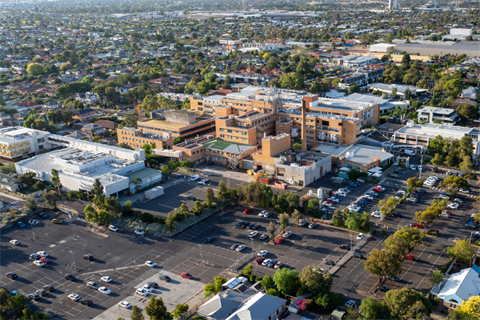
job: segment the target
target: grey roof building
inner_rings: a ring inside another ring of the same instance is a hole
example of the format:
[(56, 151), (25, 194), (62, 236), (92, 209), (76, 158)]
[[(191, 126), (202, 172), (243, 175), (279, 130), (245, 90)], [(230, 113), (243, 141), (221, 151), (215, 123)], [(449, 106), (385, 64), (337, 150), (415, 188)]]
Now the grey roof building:
[(262, 292), (248, 291), (242, 294), (231, 290), (227, 290), (218, 294), (200, 307), (197, 313), (202, 316), (212, 320), (274, 320), (280, 317), (286, 311), (286, 300), (269, 295)]
[(431, 41), (433, 42), (421, 43), (405, 43), (399, 44), (395, 47), (394, 52), (399, 53), (405, 52), (409, 54), (433, 55), (437, 54), (441, 56), (447, 54), (460, 55), (465, 53), (468, 57), (475, 57), (480, 55), (480, 42), (476, 41), (471, 41), (451, 42)]
[(455, 124), (459, 117), (455, 110), (446, 108), (430, 107), (425, 107), (417, 111), (418, 115), (418, 122), (423, 122), (425, 121), (429, 123), (434, 123), (435, 120), (439, 121), (445, 124)]

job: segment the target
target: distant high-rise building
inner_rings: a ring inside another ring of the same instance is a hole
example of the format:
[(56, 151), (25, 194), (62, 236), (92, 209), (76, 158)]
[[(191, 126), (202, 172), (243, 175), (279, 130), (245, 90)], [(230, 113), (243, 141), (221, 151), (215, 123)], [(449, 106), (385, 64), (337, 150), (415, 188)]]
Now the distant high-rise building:
[(435, 8), (439, 8), (440, 6), (440, 0), (435, 0)]
[(388, 7), (389, 10), (394, 10), (399, 9), (398, 2), (398, 0), (389, 0)]

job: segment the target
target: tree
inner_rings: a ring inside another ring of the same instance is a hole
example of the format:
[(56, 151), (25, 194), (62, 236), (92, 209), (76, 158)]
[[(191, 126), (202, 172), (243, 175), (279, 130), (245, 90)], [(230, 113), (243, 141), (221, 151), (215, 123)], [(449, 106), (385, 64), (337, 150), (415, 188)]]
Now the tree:
[(428, 145), (428, 152), (433, 155), (434, 154), (438, 154), (436, 153), (442, 154), (445, 146), (445, 141), (442, 136), (438, 135), (438, 136), (431, 140)]
[(273, 240), (275, 236), (275, 231), (276, 233), (277, 228), (274, 222), (270, 221), (268, 228), (267, 226), (267, 231), (269, 235), (269, 239)]
[(385, 250), (387, 250), (398, 255), (398, 256), (402, 256), (406, 254), (408, 250), (409, 246), (409, 245), (401, 236), (397, 235), (394, 234), (386, 239), (383, 245), (384, 245)]
[(244, 267), (242, 271), (245, 276), (250, 277), (252, 274), (253, 269), (253, 265), (251, 264), (249, 264), (245, 267)]
[(302, 74), (298, 73), (286, 73), (281, 75), (279, 80), (281, 84), (282, 88), (287, 89), (301, 90), (304, 86), (304, 78)]
[(463, 302), (460, 308), (460, 310), (457, 310), (460, 316), (459, 318), (462, 319), (475, 320), (479, 320), (480, 318), (480, 296), (471, 296), (468, 300)]
[(473, 255), (475, 251), (471, 248), (469, 239), (466, 239), (462, 240), (458, 240), (456, 244), (452, 247), (448, 247), (447, 250), (447, 254), (450, 258), (454, 259), (459, 262), (465, 262), (470, 260)]
[(462, 170), (469, 171), (473, 169), (473, 165), (470, 156), (464, 156), (461, 163), (459, 164), (459, 168)]
[(286, 213), (282, 213), (284, 214), (280, 214), (279, 217), (280, 224), (282, 231), (285, 231), (289, 224), (289, 215)]
[(332, 277), (327, 273), (323, 273), (316, 270), (313, 270), (311, 266), (306, 266), (302, 271), (299, 277), (302, 293), (308, 293), (314, 296), (321, 294), (325, 294), (330, 292), (333, 281)]
[(444, 277), (444, 273), (440, 270), (438, 269), (434, 269), (432, 273), (432, 281), (433, 285), (437, 284), (438, 282), (442, 281), (443, 277)]
[[(150, 296), (149, 302), (147, 306), (145, 306), (145, 310), (146, 314), (150, 317), (150, 320), (163, 319), (161, 320), (166, 319), (167, 320), (172, 318), (171, 314), (167, 311), (167, 309), (164, 304), (162, 297), (160, 296), (157, 298)], [(132, 319), (133, 317), (133, 308), (132, 310)], [(187, 308), (188, 310), (188, 306), (187, 304)]]
[(302, 216), (298, 210), (296, 209), (295, 209), (292, 214), (292, 218), (293, 222), (298, 224), (299, 220), (303, 217)]
[(54, 169), (51, 169), (51, 180), (54, 186), (55, 187), (56, 187), (58, 192), (60, 193), (60, 188), (62, 185), (60, 181), (60, 179), (59, 175), (58, 170)]
[(215, 200), (215, 197), (213, 189), (210, 187), (209, 186), (206, 190), (206, 202), (207, 206), (211, 207), (213, 204)]
[(38, 207), (37, 203), (34, 196), (29, 198), (28, 197), (25, 203), (25, 208), (29, 211), (33, 211), (37, 209)]
[(293, 295), (296, 293), (296, 289), (298, 285), (299, 278), (298, 277), (298, 270), (291, 270), (287, 268), (278, 268), (274, 275), (274, 281), (277, 286), (278, 290), (284, 294)]
[(354, 181), (360, 176), (360, 170), (358, 168), (354, 167), (353, 169), (352, 167), (348, 173), (349, 180)]
[(423, 180), (415, 177), (412, 177), (407, 179), (407, 187), (410, 189), (414, 189), (423, 185)]
[(403, 226), (394, 233), (394, 235), (397, 235), (401, 237), (409, 247), (410, 248), (412, 248), (418, 245), (422, 244), (422, 241), (425, 236), (425, 233), (417, 228), (413, 227), (409, 227)]
[(295, 149), (302, 149), (302, 144), (299, 142), (295, 142), (297, 143), (294, 143), (292, 147)]
[(41, 75), (43, 72), (43, 66), (39, 64), (35, 63), (29, 63), (26, 70), (27, 70), (27, 72), (34, 76)]
[(342, 217), (342, 213), (337, 209), (336, 209), (332, 217), (332, 222), (334, 226), (343, 227), (344, 225), (344, 223)]
[[(139, 308), (135, 305), (132, 307), (131, 320), (144, 320), (144, 317), (142, 312), (140, 308)], [(151, 298), (153, 298), (152, 296)]]
[(381, 304), (378, 300), (374, 298), (369, 297), (367, 298), (362, 299), (359, 309), (362, 313), (364, 317), (362, 318), (367, 319), (383, 319), (383, 312)]
[(333, 311), (337, 306), (343, 306), (345, 303), (345, 298), (343, 295), (331, 292), (332, 293), (321, 294), (323, 295), (318, 295), (315, 300), (315, 303), (318, 309), (329, 312)]
[(446, 82), (443, 87), (443, 91), (448, 95), (454, 100), (461, 93), (464, 86), (462, 80), (454, 78)]
[(385, 315), (385, 316), (391, 319), (397, 319), (404, 320), (412, 318), (418, 319), (429, 316), (431, 314), (432, 310), (430, 302), (422, 293), (413, 289), (405, 288), (398, 290), (391, 290), (386, 293), (382, 305)]
[(29, 188), (35, 183), (34, 176), (35, 178), (36, 174), (35, 172), (28, 172), (21, 175), (17, 178), (19, 182), (25, 185)]
[(224, 180), (220, 180), (218, 189), (217, 194), (218, 198), (225, 200), (229, 197), (230, 193), (228, 186), (222, 181)]
[(217, 293), (221, 291), (222, 289), (223, 284), (227, 282), (228, 281), (224, 278), (220, 276), (216, 276), (218, 277), (214, 277), (215, 287), (215, 292)]
[(468, 104), (460, 104), (456, 109), (456, 111), (459, 115), (465, 119), (472, 121), (477, 118), (477, 109), (475, 106)]
[(444, 160), (443, 156), (441, 154), (437, 153), (436, 153), (434, 158), (431, 161), (431, 163), (435, 165), (435, 166), (439, 166), (443, 164)]
[(61, 194), (55, 191), (51, 191), (47, 193), (44, 193), (42, 197), (44, 198), (47, 205), (52, 209), (56, 210), (57, 208), (57, 202), (61, 200), (62, 198)]
[(373, 249), (370, 253), (367, 259), (364, 263), (365, 270), (371, 274), (377, 276), (381, 279), (388, 275), (395, 275), (400, 273), (402, 269), (402, 262), (401, 258), (397, 253), (387, 250), (383, 250)]
[(91, 194), (95, 197), (104, 197), (104, 188), (99, 179), (95, 179), (95, 180), (90, 191)]
[(466, 189), (468, 188), (468, 182), (464, 179), (466, 178), (451, 175), (443, 180), (439, 185), (439, 188), (442, 188), (446, 190), (450, 195), (454, 196), (458, 193), (461, 188)]
[(274, 283), (274, 282), (270, 275), (268, 274), (266, 274), (263, 278), (261, 282), (261, 284), (264, 289), (268, 289), (271, 288)]
[[(184, 313), (188, 311), (189, 307), (188, 304), (184, 303), (186, 304), (177, 304), (175, 308), (173, 309), (172, 314), (174, 318), (180, 318)], [(162, 318), (154, 318), (157, 319), (164, 319)]]

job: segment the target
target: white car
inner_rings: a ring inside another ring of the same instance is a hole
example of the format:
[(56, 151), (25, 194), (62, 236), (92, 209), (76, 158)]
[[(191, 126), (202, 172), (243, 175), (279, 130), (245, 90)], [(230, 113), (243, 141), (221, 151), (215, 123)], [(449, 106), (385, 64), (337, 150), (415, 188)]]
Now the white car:
[(459, 198), (455, 198), (454, 201), (455, 202), (459, 204), (459, 205), (463, 204), (463, 200)]
[(148, 291), (149, 292), (153, 292), (154, 290), (154, 288), (153, 288), (147, 284), (142, 287), (143, 289)]
[(140, 295), (145, 297), (149, 294), (148, 291), (147, 291), (142, 288), (140, 288), (136, 290), (135, 293), (135, 294)]
[(32, 263), (36, 265), (37, 266), (42, 267), (46, 264), (45, 263), (39, 260), (37, 260)]
[(267, 239), (269, 235), (267, 234), (269, 233), (265, 233), (261, 235), (260, 238), (262, 240), (266, 239), (266, 237)]
[(471, 192), (469, 191), (471, 190), (467, 189), (460, 188), (459, 191), (465, 193), (469, 194)]
[(131, 308), (133, 306), (130, 303), (124, 300), (125, 301), (121, 301), (119, 304), (119, 306), (120, 306), (127, 309)]
[(446, 217), (448, 218), (451, 216), (447, 213), (443, 212), (439, 215), (442, 217)]
[(17, 240), (10, 240), (9, 243), (14, 245), (18, 245), (19, 243), (19, 241)]
[(69, 294), (68, 297), (70, 300), (74, 301), (78, 301), (82, 298), (77, 294)]
[(342, 197), (346, 197), (346, 193), (345, 193), (341, 191), (337, 191), (336, 194), (337, 195)]
[(365, 196), (364, 194), (364, 198), (367, 198), (369, 200), (374, 200), (374, 197), (370, 195), (366, 194)]
[(361, 207), (357, 205), (351, 205), (347, 208), (351, 211), (357, 211), (357, 212), (361, 210)]
[(100, 292), (108, 295), (111, 294), (111, 290), (110, 290), (106, 287), (99, 287), (97, 290)]
[(414, 165), (410, 165), (411, 170), (415, 170), (418, 168)]
[(146, 265), (153, 268), (154, 267), (157, 265), (151, 261), (146, 261), (145, 264)]
[(332, 198), (329, 198), (327, 199), (336, 203), (338, 203), (340, 200), (336, 198), (330, 197)]
[(256, 236), (257, 234), (258, 236), (258, 232), (257, 231), (253, 231), (249, 233), (249, 237), (252, 238)]
[(333, 206), (332, 205), (332, 204), (326, 201), (325, 201), (321, 204), (329, 207)]
[(293, 233), (290, 231), (289, 231), (284, 234), (284, 238), (289, 238)]
[(309, 229), (311, 229), (315, 228), (318, 224), (314, 223), (310, 223), (308, 226)]
[(343, 192), (347, 194), (351, 192), (351, 190), (346, 188), (342, 188), (338, 189), (338, 191)]
[(346, 302), (345, 305), (347, 308), (351, 308), (351, 307), (355, 306), (355, 302), (354, 300), (350, 300)]
[(43, 251), (39, 251), (38, 253), (37, 251), (37, 254), (43, 257), (48, 257), (49, 256), (47, 252)]
[(440, 199), (444, 199), (449, 200), (449, 196), (444, 194), (440, 194), (439, 197)]
[(203, 179), (199, 181), (198, 184), (200, 184), (204, 185), (210, 180), (207, 179)]
[(29, 223), (33, 225), (35, 225), (39, 223), (39, 221), (33, 219), (29, 219), (31, 220), (28, 220), (28, 224)]
[(143, 235), (146, 233), (144, 231), (139, 229), (135, 229), (134, 233), (137, 235)]
[(381, 212), (377, 210), (377, 211), (372, 212), (371, 215), (372, 216), (376, 218), (382, 218), (382, 216)]
[(364, 239), (364, 235), (365, 234), (361, 233), (357, 235), (357, 240), (361, 240)]
[(195, 181), (199, 179), (200, 178), (199, 175), (195, 175), (191, 177), (190, 180), (191, 181)]
[(263, 267), (264, 266), (268, 265), (271, 261), (271, 259), (265, 259), (262, 263)]
[(110, 230), (116, 232), (119, 230), (118, 227), (114, 226), (115, 225), (111, 225), (107, 228)]
[(425, 186), (433, 186), (434, 184), (435, 183), (430, 180), (426, 180), (423, 184)]
[(237, 252), (240, 252), (246, 248), (246, 246), (244, 245), (239, 245), (236, 249)]
[(261, 211), (258, 215), (261, 217), (268, 217), (272, 214), (271, 213), (265, 210)]
[(458, 209), (459, 205), (458, 203), (453, 202), (449, 204), (448, 203), (448, 208), (453, 209)]
[(109, 276), (105, 276), (100, 279), (101, 282), (105, 282), (109, 283), (113, 281)]
[(258, 252), (257, 256), (266, 256), (268, 253), (268, 251), (266, 250), (262, 250)]
[(400, 189), (396, 192), (399, 194), (405, 195), (406, 194), (405, 190)]

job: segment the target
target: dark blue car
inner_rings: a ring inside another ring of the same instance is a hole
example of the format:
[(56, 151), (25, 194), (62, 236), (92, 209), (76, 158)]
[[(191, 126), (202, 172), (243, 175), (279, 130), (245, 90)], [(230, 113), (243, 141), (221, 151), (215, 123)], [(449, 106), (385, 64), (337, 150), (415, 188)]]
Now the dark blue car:
[(353, 187), (357, 187), (357, 184), (353, 182), (351, 182), (350, 181), (349, 186)]
[(17, 224), (19, 227), (24, 228), (26, 227), (26, 224), (22, 223), (24, 222), (18, 221)]

